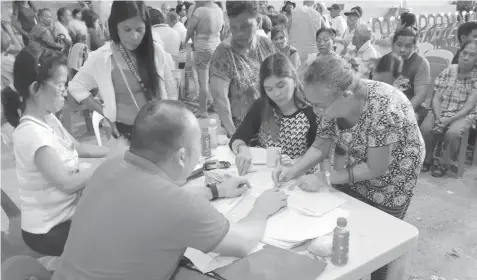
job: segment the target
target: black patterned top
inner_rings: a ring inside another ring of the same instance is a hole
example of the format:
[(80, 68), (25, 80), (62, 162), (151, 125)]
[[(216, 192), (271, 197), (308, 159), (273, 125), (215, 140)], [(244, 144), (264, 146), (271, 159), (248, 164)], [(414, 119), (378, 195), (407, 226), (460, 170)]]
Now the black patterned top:
[(272, 135), (265, 129), (262, 120), (262, 116), (264, 105), (264, 100), (260, 98), (256, 100), (248, 112), (243, 121), (237, 129), (230, 142), (231, 148), (233, 142), (238, 139), (242, 140), (249, 146), (255, 146), (264, 148), (271, 147), (280, 147), (283, 155), (284, 153), (293, 159), (302, 156), (313, 143), (316, 137), (317, 121), (316, 115), (311, 107), (307, 107), (300, 109), (290, 116), (278, 115), (282, 112), (277, 112), (278, 110), (274, 108), (274, 115), (275, 121), (279, 122), (279, 134), (277, 139), (272, 139)]
[(379, 205), (390, 208), (396, 208), (404, 206), (410, 200), (413, 195), (425, 154), (425, 146), (415, 117), (413, 108), (407, 97), (401, 92), (388, 84), (366, 80), (368, 92), (366, 103), (362, 114), (357, 124), (348, 129), (339, 129), (336, 120), (319, 122), (317, 135), (323, 138), (334, 139), (335, 145), (345, 151), (348, 158), (353, 159), (356, 165), (367, 162), (368, 148), (374, 148), (386, 146), (390, 146), (391, 152), (388, 169), (384, 175), (371, 180), (357, 182), (347, 187), (367, 199)]

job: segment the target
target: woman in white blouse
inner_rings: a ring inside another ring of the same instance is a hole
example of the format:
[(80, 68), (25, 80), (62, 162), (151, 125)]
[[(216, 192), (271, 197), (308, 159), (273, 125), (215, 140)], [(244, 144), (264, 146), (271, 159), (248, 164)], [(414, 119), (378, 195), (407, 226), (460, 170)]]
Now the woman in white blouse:
[(22, 235), (25, 242), (31, 249), (41, 254), (53, 256), (58, 256), (62, 254), (74, 213), (82, 190), (94, 171), (94, 168), (80, 166), (78, 157), (86, 157), (97, 158), (104, 157), (110, 150), (105, 147), (100, 147), (79, 143), (67, 132), (55, 115), (63, 107), (66, 90), (67, 74), (66, 59), (63, 54), (49, 51), (42, 53), (37, 61), (37, 54), (26, 48), (19, 53), (14, 64), (14, 87), (9, 87), (2, 91), (2, 102), (5, 108), (5, 116), (9, 123), (15, 127), (13, 135), (14, 153), (16, 160), (16, 170), (19, 187)]
[[(162, 47), (153, 41), (149, 17), (145, 3), (141, 1), (114, 1), (111, 8), (111, 13), (108, 20), (109, 32), (112, 40), (96, 51), (92, 52), (83, 66), (69, 84), (69, 93), (79, 102), (83, 102), (90, 108), (102, 114), (112, 127), (112, 133), (114, 137), (124, 136), (129, 138), (134, 120), (141, 107), (152, 100), (159, 99), (167, 99), (175, 90), (175, 81), (172, 76), (170, 66), (166, 61), (166, 56)], [(100, 96), (104, 103), (101, 104), (91, 96), (90, 90), (98, 87)]]

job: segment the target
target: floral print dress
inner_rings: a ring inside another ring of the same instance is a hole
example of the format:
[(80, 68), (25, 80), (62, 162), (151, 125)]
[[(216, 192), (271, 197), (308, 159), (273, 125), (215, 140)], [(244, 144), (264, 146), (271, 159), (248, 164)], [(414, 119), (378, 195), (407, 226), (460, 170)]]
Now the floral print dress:
[(217, 48), (212, 58), (211, 65), (209, 72), (209, 77), (217, 76), (229, 82), (230, 82), (228, 93), (228, 97), (230, 102), (232, 114), (232, 118), (236, 127), (240, 125), (252, 104), (260, 97), (259, 84), (259, 70), (262, 62), (270, 55), (276, 52), (272, 42), (267, 38), (255, 35), (256, 43), (254, 47), (245, 55), (238, 50), (231, 42), (231, 38), (224, 40)]
[(336, 188), (363, 198), (367, 201), (386, 209), (405, 208), (409, 203), (413, 195), (425, 154), (425, 146), (414, 113), (411, 103), (403, 93), (391, 86), (383, 83), (366, 80), (368, 91), (367, 100), (362, 114), (358, 122), (352, 127), (348, 129), (339, 129), (336, 120), (318, 122), (317, 135), (323, 138), (333, 139), (336, 146), (345, 151), (349, 162), (354, 162), (353, 166), (367, 162), (368, 149), (386, 146), (390, 146), (391, 150), (388, 170), (382, 176), (369, 180), (357, 182), (347, 185), (337, 185)]

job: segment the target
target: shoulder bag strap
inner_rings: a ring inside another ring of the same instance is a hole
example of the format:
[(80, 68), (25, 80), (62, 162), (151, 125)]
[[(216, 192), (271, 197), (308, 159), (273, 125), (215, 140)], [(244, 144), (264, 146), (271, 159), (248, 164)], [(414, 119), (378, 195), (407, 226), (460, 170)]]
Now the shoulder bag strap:
[(146, 94), (150, 92), (150, 91), (146, 86), (142, 79), (141, 78), (138, 71), (137, 71), (136, 67), (124, 48), (125, 47), (121, 44), (118, 44), (119, 50), (129, 68), (132, 72), (135, 77), (141, 88), (145, 95)]
[(129, 93), (135, 105), (139, 112), (140, 109), (135, 98), (133, 93), (130, 87), (126, 77), (120, 65), (119, 66), (119, 61), (118, 61), (114, 51), (113, 49), (113, 55), (114, 59), (113, 59), (116, 63), (116, 65), (118, 68), (122, 76)]

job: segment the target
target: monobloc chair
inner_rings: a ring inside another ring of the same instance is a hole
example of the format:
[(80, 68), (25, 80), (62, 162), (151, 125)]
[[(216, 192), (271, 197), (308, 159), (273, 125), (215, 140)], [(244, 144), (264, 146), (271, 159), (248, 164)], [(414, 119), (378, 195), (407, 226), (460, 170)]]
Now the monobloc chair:
[(441, 49), (449, 51), (453, 54), (454, 57), (456, 54), (459, 50), (459, 48), (454, 46), (445, 46), (441, 48)]
[(1, 266), (1, 278), (7, 280), (50, 280), (52, 276), (52, 273), (47, 271), (37, 260), (29, 256), (19, 255), (10, 258), (3, 262)]
[(418, 43), (417, 45), (418, 49), (418, 53), (423, 56), (425, 56), (427, 52), (434, 49), (434, 47), (431, 43), (425, 42), (421, 43)]
[(446, 59), (448, 62), (450, 64), (454, 56), (453, 53), (447, 50), (441, 49), (434, 49), (436, 50), (431, 50), (424, 54), (426, 55), (423, 56), (428, 57), (440, 57)]

